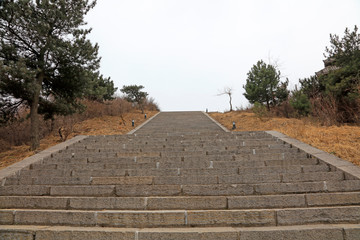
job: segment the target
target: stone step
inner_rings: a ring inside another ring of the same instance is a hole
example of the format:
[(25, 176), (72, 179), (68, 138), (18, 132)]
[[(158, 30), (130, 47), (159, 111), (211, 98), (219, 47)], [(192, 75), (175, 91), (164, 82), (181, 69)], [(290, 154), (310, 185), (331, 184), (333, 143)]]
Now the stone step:
[(107, 157), (127, 155), (143, 154), (152, 155), (150, 154), (159, 155), (161, 152), (161, 155), (168, 155), (173, 154), (177, 156), (182, 154), (189, 155), (200, 155), (206, 152), (206, 155), (213, 155), (221, 153), (226, 154), (260, 154), (285, 153), (301, 153), (298, 149), (286, 147), (283, 147), (283, 145), (262, 145), (262, 147), (234, 146), (213, 146), (193, 147), (195, 146), (187, 147), (183, 146), (171, 147), (166, 147), (166, 145), (161, 146), (156, 148), (145, 148), (138, 145), (134, 148), (124, 148), (125, 144), (123, 148), (119, 147), (114, 149), (86, 149), (66, 151), (52, 155), (52, 158), (60, 159), (63, 158), (72, 158), (80, 156), (82, 158), (92, 156), (92, 155), (100, 157)]
[(149, 185), (167, 185), (171, 184), (178, 185), (219, 184), (237, 184), (276, 183), (308, 182), (323, 181), (329, 181), (344, 180), (344, 173), (339, 171), (335, 172), (321, 172), (299, 173), (282, 173), (260, 174), (255, 174), (249, 173), (245, 174), (223, 175), (199, 175), (177, 176), (119, 176), (115, 177), (103, 176), (103, 177), (94, 175), (77, 177), (76, 176), (58, 177), (41, 176), (35, 177), (10, 177), (5, 180), (5, 186), (12, 185), (86, 185), (90, 184), (95, 185), (110, 185), (131, 184), (140, 185), (144, 184)]
[(233, 175), (240, 174), (238, 175), (249, 174), (262, 174), (285, 173), (298, 173), (321, 172), (330, 172), (329, 166), (325, 165), (312, 165), (310, 166), (295, 165), (291, 166), (287, 166), (283, 167), (279, 166), (272, 167), (246, 168), (226, 168), (216, 169), (212, 168), (200, 169), (184, 169), (180, 168), (166, 169), (116, 169), (88, 170), (69, 170), (65, 171), (51, 170), (32, 170), (22, 171), (20, 176), (29, 176), (33, 177), (40, 176), (52, 176), (56, 177), (65, 176), (71, 176), (75, 177), (84, 176), (104, 176), (102, 177), (110, 176), (108, 177), (117, 176), (174, 176), (205, 175)]
[[(40, 169), (41, 165), (58, 164), (73, 164), (104, 163), (113, 163), (124, 164), (137, 162), (138, 163), (172, 162), (207, 161), (223, 161), (246, 160), (282, 160), (307, 159), (308, 157), (303, 154), (285, 154), (287, 153), (269, 154), (264, 155), (262, 154), (230, 154), (208, 155), (206, 153), (200, 156), (194, 156), (183, 154), (185, 155), (173, 156), (131, 156), (103, 157), (94, 155), (90, 157), (82, 157), (82, 156), (71, 158), (73, 157), (61, 158), (62, 159), (53, 158), (44, 160), (42, 163), (32, 164), (31, 168), (34, 169), (35, 168)], [(317, 159), (311, 160), (317, 164)]]
[(103, 144), (94, 143), (85, 145), (75, 145), (66, 149), (67, 150), (62, 150), (60, 154), (76, 151), (80, 151), (97, 152), (104, 150), (108, 150), (112, 151), (119, 150), (144, 149), (142, 150), (157, 149), (161, 150), (170, 149), (178, 149), (185, 148), (189, 150), (192, 149), (204, 149), (213, 147), (233, 149), (254, 148), (290, 148), (290, 145), (285, 145), (278, 141), (270, 139), (268, 140), (243, 140), (223, 139), (217, 140), (210, 140), (206, 141), (202, 140), (182, 141), (184, 140), (176, 141), (165, 140), (161, 141), (135, 141), (111, 142)]
[(137, 185), (133, 184), (129, 185), (61, 185), (57, 186), (43, 185), (12, 185), (0, 187), (0, 196), (89, 196), (116, 196), (127, 197), (150, 196), (176, 196), (180, 195), (185, 196), (232, 196), (257, 195), (280, 194), (320, 193), (321, 192), (347, 192), (360, 191), (360, 180), (345, 180), (343, 181), (331, 181), (309, 182), (279, 183), (242, 184), (225, 184), (203, 185)]
[(122, 142), (110, 144), (96, 144), (76, 146), (76, 145), (65, 150), (62, 150), (58, 153), (52, 154), (56, 156), (73, 152), (94, 152), (92, 153), (100, 152), (131, 151), (143, 150), (144, 151), (183, 151), (184, 147), (188, 151), (210, 150), (214, 148), (222, 149), (227, 150), (239, 150), (252, 148), (265, 149), (298, 149), (293, 148), (289, 145), (284, 145), (283, 143), (271, 140), (258, 141), (258, 140), (245, 141), (237, 140), (236, 141), (230, 140), (223, 140), (219, 141), (194, 141), (190, 142), (184, 141), (171, 141), (173, 142), (165, 141), (156, 143), (152, 142), (151, 143), (145, 142)]
[[(308, 182), (288, 183), (273, 183), (251, 184), (229, 184), (207, 185), (186, 185), (182, 186), (182, 194), (186, 196), (218, 196), (225, 195), (223, 196), (235, 195), (239, 196), (248, 195), (264, 195), (271, 194), (314, 193), (325, 192), (360, 191), (360, 180), (349, 180), (347, 181), (339, 181)], [(130, 196), (135, 196), (135, 189), (132, 190), (130, 186), (116, 186), (116, 194), (119, 196), (123, 196), (124, 192), (128, 191), (127, 194), (133, 194)], [(139, 188), (138, 191), (142, 188), (147, 189), (143, 186), (137, 186), (134, 188)]]
[(250, 138), (246, 136), (242, 138), (241, 135), (237, 135), (229, 133), (222, 134), (195, 135), (187, 135), (182, 137), (178, 136), (167, 136), (159, 137), (148, 135), (150, 136), (138, 136), (130, 135), (126, 138), (120, 139), (112, 139), (107, 136), (102, 139), (104, 140), (95, 140), (92, 136), (82, 141), (67, 147), (66, 149), (85, 148), (90, 148), (93, 146), (121, 146), (122, 143), (132, 145), (138, 144), (141, 145), (155, 145), (163, 143), (165, 144), (182, 143), (186, 144), (190, 143), (211, 144), (220, 144), (227, 143), (235, 145), (236, 143), (247, 142), (250, 144), (255, 142), (256, 146), (259, 142), (271, 143), (284, 144), (281, 140), (268, 135), (265, 137), (256, 137), (258, 138), (250, 137)]
[(141, 149), (134, 151), (135, 150), (121, 151), (117, 150), (113, 151), (92, 152), (86, 151), (78, 151), (75, 153), (71, 153), (71, 152), (53, 156), (52, 158), (46, 160), (45, 162), (50, 162), (66, 160), (72, 160), (74, 161), (78, 159), (97, 158), (120, 158), (124, 159), (127, 157), (129, 158), (133, 156), (154, 157), (174, 157), (178, 156), (199, 157), (206, 155), (261, 155), (262, 157), (266, 157), (273, 154), (285, 154), (285, 156), (289, 156), (296, 155), (296, 157), (303, 157), (307, 155), (305, 154), (289, 148), (284, 149), (272, 148), (262, 148), (264, 149), (256, 148), (239, 149), (235, 150), (227, 149), (212, 150), (204, 148), (197, 150), (189, 150), (185, 148), (175, 150), (171, 149), (165, 149), (161, 150), (157, 149), (150, 149), (153, 151), (146, 151)]
[[(335, 167), (323, 161), (319, 150), (311, 148), (308, 153), (298, 148), (301, 144), (285, 137), (277, 138), (265, 132), (225, 132), (203, 113), (162, 113), (131, 135), (91, 136), (49, 155), (7, 178), (2, 180), (0, 188), (0, 239), (136, 239), (261, 239), (337, 239), (348, 240), (359, 239), (360, 233), (360, 180), (354, 175), (343, 172), (345, 168), (334, 161)], [(311, 153), (320, 158), (312, 157)]]
[[(154, 157), (137, 156), (121, 157), (114, 157), (104, 158), (93, 156), (94, 157), (80, 158), (82, 157), (76, 158), (70, 158), (54, 159), (56, 158), (46, 160), (42, 164), (46, 165), (51, 164), (75, 164), (82, 163), (80, 164), (95, 163), (120, 163), (124, 164), (129, 163), (145, 163), (168, 162), (191, 161), (198, 161), (199, 159), (213, 161), (231, 161), (236, 160), (236, 155), (227, 155), (225, 156), (214, 156), (194, 157), (190, 156), (174, 157), (158, 157), (160, 156)], [(41, 164), (33, 164), (31, 168), (41, 168)], [(247, 156), (245, 154), (244, 158)]]
[(332, 224), (347, 223), (360, 224), (360, 206), (342, 206), (340, 207), (326, 207), (298, 208), (238, 210), (134, 210), (105, 210), (95, 211), (89, 210), (85, 211), (77, 210), (52, 210), (30, 209), (22, 209), (0, 210), (0, 224), (7, 225), (54, 225), (77, 226), (125, 227), (137, 227), (141, 228), (152, 227), (195, 227), (228, 226), (237, 226), (241, 227), (252, 226), (280, 226), (299, 225), (328, 223)]
[(150, 143), (119, 143), (112, 145), (94, 145), (69, 148), (66, 150), (64, 150), (57, 154), (54, 154), (54, 156), (67, 154), (73, 152), (90, 152), (94, 153), (101, 152), (114, 152), (119, 151), (123, 152), (132, 151), (137, 151), (141, 150), (145, 152), (158, 151), (192, 151), (211, 150), (215, 148), (227, 150), (243, 150), (255, 148), (258, 149), (291, 149), (298, 150), (294, 148), (290, 148), (290, 146), (274, 141), (240, 141), (234, 142), (225, 140), (220, 142), (201, 142), (197, 141), (191, 142), (185, 142), (181, 141), (172, 143), (173, 142), (166, 142), (154, 144), (154, 143), (148, 144)]
[(65, 209), (88, 210), (100, 210), (104, 209), (111, 210), (176, 210), (183, 209), (187, 210), (232, 209), (259, 209), (282, 208), (297, 208), (314, 207), (335, 206), (360, 205), (360, 192), (348, 192), (344, 193), (330, 193), (274, 195), (252, 196), (196, 196), (188, 197), (184, 196), (162, 197), (68, 197), (15, 196), (0, 196), (0, 209)]
[(272, 159), (265, 159), (259, 158), (254, 156), (249, 159), (236, 159), (234, 160), (228, 159), (224, 161), (218, 160), (209, 160), (205, 158), (193, 159), (186, 160), (186, 157), (182, 162), (180, 157), (177, 162), (173, 162), (161, 161), (161, 159), (156, 162), (141, 162), (136, 161), (128, 163), (107, 163), (106, 161), (102, 162), (88, 163), (73, 163), (65, 164), (61, 163), (43, 164), (32, 164), (29, 169), (36, 170), (46, 170), (55, 169), (64, 171), (69, 170), (74, 170), (111, 169), (151, 169), (153, 168), (162, 169), (185, 168), (183, 169), (196, 168), (250, 168), (272, 166), (279, 166), (283, 167), (295, 165), (319, 165), (319, 160), (312, 158), (284, 159), (280, 156), (272, 156)]
[(296, 148), (292, 148), (281, 145), (267, 145), (251, 147), (247, 146), (213, 146), (209, 146), (197, 147), (192, 150), (193, 146), (183, 146), (179, 143), (176, 148), (174, 147), (168, 147), (165, 145), (161, 145), (161, 147), (153, 148), (144, 148), (138, 145), (135, 149), (125, 148), (120, 147), (113, 149), (105, 149), (101, 148), (97, 149), (72, 149), (51, 154), (50, 158), (60, 159), (63, 158), (89, 157), (89, 155), (92, 155), (100, 157), (110, 157), (114, 155), (121, 155), (150, 154), (154, 154), (158, 155), (161, 153), (166, 154), (173, 153), (177, 155), (181, 153), (189, 155), (196, 155), (200, 154), (204, 152), (208, 152), (208, 155), (215, 154), (220, 152), (226, 154), (242, 154), (249, 153), (253, 154), (258, 153), (256, 154), (283, 153), (281, 152), (290, 153), (305, 153), (300, 150)]
[[(268, 148), (262, 149), (257, 149), (252, 149), (247, 150), (243, 151), (241, 150), (236, 150), (232, 151), (228, 150), (196, 151), (190, 152), (192, 151), (180, 151), (176, 152), (172, 151), (169, 152), (165, 151), (159, 153), (161, 157), (186, 156), (194, 156), (215, 155), (258, 155), (263, 158), (267, 158), (275, 154), (279, 156), (283, 156), (293, 158), (302, 157), (306, 157), (306, 153), (298, 153), (297, 150), (285, 149), (272, 149)], [(119, 152), (121, 153), (117, 153), (117, 156), (120, 156), (127, 153), (125, 153)]]
[(173, 135), (170, 133), (163, 134), (139, 135), (134, 134), (132, 135), (124, 135), (110, 136), (90, 136), (86, 139), (67, 148), (84, 147), (94, 145), (114, 145), (114, 143), (130, 143), (150, 144), (178, 142), (199, 142), (214, 143), (224, 141), (264, 141), (281, 142), (279, 140), (264, 132), (258, 132), (257, 135), (243, 135), (239, 132), (225, 133), (210, 133), (212, 132), (206, 134), (202, 133), (202, 134)]
[(309, 182), (279, 183), (242, 184), (224, 184), (202, 185), (137, 185), (133, 184), (129, 185), (60, 185), (56, 186), (44, 185), (12, 185), (0, 187), (0, 196), (87, 196), (117, 196), (126, 197), (149, 196), (172, 196), (176, 195), (191, 196), (225, 196), (238, 195), (236, 196), (253, 195), (282, 194), (289, 194), (329, 192), (347, 192), (360, 191), (360, 180), (345, 180), (343, 181), (331, 181)]
[(216, 240), (220, 239), (233, 240), (262, 240), (266, 239), (273, 240), (287, 240), (285, 239), (300, 240), (358, 240), (360, 233), (360, 224), (333, 224), (329, 225), (319, 224), (315, 225), (291, 226), (253, 227), (230, 227), (172, 228), (118, 228), (96, 227), (81, 227), (59, 226), (13, 225), (1, 225), (0, 238), (4, 240), (12, 240), (16, 239), (29, 240), (39, 240), (58, 239), (64, 240), (85, 239), (89, 240), (110, 239), (137, 240), (157, 240), (161, 239), (184, 240)]

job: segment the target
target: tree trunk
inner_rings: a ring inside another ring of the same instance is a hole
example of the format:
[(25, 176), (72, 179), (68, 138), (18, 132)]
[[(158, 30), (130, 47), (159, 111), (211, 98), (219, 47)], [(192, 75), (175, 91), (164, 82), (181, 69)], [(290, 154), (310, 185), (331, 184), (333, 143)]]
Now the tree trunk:
[(139, 107), (142, 112), (143, 115), (144, 113), (144, 102), (142, 99), (141, 101), (137, 101)]
[(30, 150), (34, 150), (38, 148), (40, 144), (39, 135), (39, 123), (38, 108), (38, 104), (39, 100), (37, 99), (39, 98), (38, 96), (36, 101), (35, 97), (36, 99), (36, 94), (31, 104), (30, 111), (31, 129), (31, 135), (30, 137), (31, 141)]
[(55, 120), (53, 116), (50, 121), (51, 121), (51, 123), (50, 127), (51, 127), (50, 131), (53, 132), (55, 127)]
[(270, 105), (269, 101), (266, 101), (267, 106), (267, 110), (270, 111)]
[(39, 113), (38, 115), (39, 99), (41, 90), (41, 86), (43, 78), (43, 74), (39, 74), (37, 78), (33, 87), (34, 87), (34, 91), (32, 100), (30, 104), (30, 121), (31, 119), (30, 138), (31, 142), (30, 145), (30, 150), (35, 150), (40, 146), (39, 127)]
[(144, 113), (144, 108), (142, 104), (141, 103), (140, 108), (142, 112), (143, 115)]
[(233, 111), (232, 106), (232, 97), (230, 93), (229, 95), (230, 101), (229, 99), (230, 107), (230, 112)]

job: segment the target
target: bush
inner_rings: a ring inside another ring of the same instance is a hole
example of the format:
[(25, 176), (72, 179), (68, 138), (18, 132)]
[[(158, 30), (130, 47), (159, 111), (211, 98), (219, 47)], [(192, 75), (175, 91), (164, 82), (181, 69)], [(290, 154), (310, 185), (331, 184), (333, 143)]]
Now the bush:
[(160, 109), (158, 105), (158, 103), (156, 103), (154, 98), (150, 97), (151, 98), (146, 98), (144, 102), (144, 108), (149, 111), (160, 111)]
[(266, 107), (262, 104), (258, 102), (255, 102), (253, 107), (252, 110), (257, 117), (262, 120), (264, 120), (264, 118), (268, 118), (269, 113)]
[[(43, 138), (53, 132), (55, 134), (59, 136), (59, 139), (65, 141), (74, 130), (75, 124), (85, 120), (108, 115), (109, 116), (118, 116), (123, 117), (124, 114), (135, 110), (135, 106), (131, 103), (122, 98), (117, 97), (113, 100), (106, 101), (102, 103), (97, 101), (83, 100), (81, 103), (86, 106), (85, 110), (83, 112), (65, 116), (57, 116), (53, 119), (48, 120), (40, 119), (40, 138)], [(0, 127), (0, 143), (3, 147), (0, 147), (0, 152), (8, 149), (12, 146), (18, 146), (24, 144), (28, 144), (30, 140), (30, 120), (27, 118), (28, 114), (28, 109), (23, 109), (14, 120)], [(145, 109), (151, 111), (155, 111), (159, 109), (153, 98), (151, 98), (145, 102)]]
[(270, 113), (273, 115), (275, 115), (277, 117), (284, 117), (286, 118), (297, 117), (296, 111), (292, 106), (288, 100), (287, 100), (280, 105), (273, 108)]
[(300, 91), (294, 91), (292, 96), (290, 100), (290, 104), (296, 111), (298, 116), (308, 116), (311, 111), (311, 105), (310, 101), (307, 96)]

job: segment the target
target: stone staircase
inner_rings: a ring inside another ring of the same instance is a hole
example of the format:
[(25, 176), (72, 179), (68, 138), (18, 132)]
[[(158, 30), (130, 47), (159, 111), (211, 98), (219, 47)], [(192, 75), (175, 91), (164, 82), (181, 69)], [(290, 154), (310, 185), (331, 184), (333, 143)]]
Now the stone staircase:
[(10, 167), (1, 173), (2, 183), (0, 190), (0, 239), (27, 239), (32, 240), (55, 239), (130, 239), (134, 240), (153, 239), (232, 239), (236, 240), (251, 239), (332, 239), (351, 240), (360, 239), (360, 168), (275, 132), (228, 132), (201, 112), (177, 112), (171, 113), (161, 113), (132, 134), (115, 136), (92, 136), (45, 153), (35, 160), (29, 160), (28, 164)]

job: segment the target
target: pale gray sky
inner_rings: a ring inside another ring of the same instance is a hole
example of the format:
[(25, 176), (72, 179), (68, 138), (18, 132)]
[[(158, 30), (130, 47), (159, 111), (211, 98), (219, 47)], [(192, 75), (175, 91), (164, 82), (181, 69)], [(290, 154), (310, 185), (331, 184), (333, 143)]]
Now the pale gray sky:
[(329, 33), (342, 35), (346, 27), (353, 29), (354, 25), (360, 26), (360, 0), (354, 0), (151, 0), (98, 0), (95, 8), (90, 11), (86, 19), (89, 26), (94, 29), (89, 38), (100, 45), (99, 55), (102, 57), (101, 72), (104, 76), (110, 76), (117, 87), (133, 84), (144, 85), (147, 92), (157, 101), (162, 111), (193, 110), (225, 111), (229, 109), (228, 96), (216, 96), (225, 86), (234, 88), (233, 106), (239, 107), (248, 105), (247, 99), (243, 96), (247, 73), (256, 62), (262, 59), (267, 62), (277, 60), (282, 74), (289, 78), (291, 87), (298, 83), (298, 79), (308, 77), (323, 67), (325, 47), (329, 45)]

